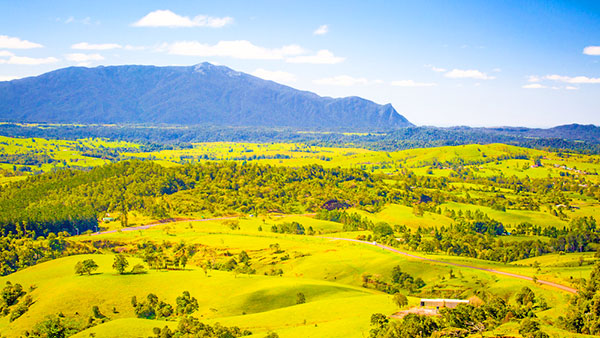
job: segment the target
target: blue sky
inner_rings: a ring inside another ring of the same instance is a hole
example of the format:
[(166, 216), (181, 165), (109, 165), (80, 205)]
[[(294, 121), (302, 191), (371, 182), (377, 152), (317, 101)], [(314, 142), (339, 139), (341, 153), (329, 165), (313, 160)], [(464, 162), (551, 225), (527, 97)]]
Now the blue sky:
[(600, 124), (600, 1), (514, 1), (232, 1), (55, 1), (0, 1), (0, 81), (41, 74), (62, 67), (134, 64), (172, 65), (190, 65), (208, 61), (323, 95), (336, 97), (356, 95), (381, 103), (392, 103), (397, 111), (417, 125), (521, 126), (546, 127), (569, 123)]

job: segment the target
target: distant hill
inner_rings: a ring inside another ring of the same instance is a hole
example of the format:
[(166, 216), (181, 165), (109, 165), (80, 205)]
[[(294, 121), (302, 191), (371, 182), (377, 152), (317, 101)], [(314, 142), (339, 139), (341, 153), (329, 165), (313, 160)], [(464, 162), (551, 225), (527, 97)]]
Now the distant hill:
[(567, 124), (545, 129), (535, 128), (515, 127), (493, 128), (489, 128), (489, 130), (497, 133), (518, 136), (540, 138), (554, 138), (578, 141), (583, 141), (597, 144), (600, 143), (600, 127), (595, 125)]
[(245, 126), (286, 127), (314, 129), (340, 129), (373, 130), (413, 126), (389, 104), (382, 105), (357, 97), (336, 98), (322, 97), (310, 92), (302, 91), (270, 81), (265, 80), (221, 66), (203, 63), (198, 65), (186, 67), (118, 66), (89, 68), (73, 67), (53, 71), (39, 76), (4, 82), (0, 82), (0, 121), (17, 122), (78, 123), (195, 124), (209, 124), (217, 126)]

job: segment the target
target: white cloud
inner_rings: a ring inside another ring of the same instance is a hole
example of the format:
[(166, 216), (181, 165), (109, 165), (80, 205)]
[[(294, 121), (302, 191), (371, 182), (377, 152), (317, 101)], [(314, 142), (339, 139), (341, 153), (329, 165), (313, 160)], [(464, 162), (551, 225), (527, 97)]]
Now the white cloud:
[(480, 71), (476, 70), (469, 70), (453, 69), (445, 74), (446, 77), (451, 78), (468, 78), (486, 80), (491, 80), (496, 78), (492, 76), (490, 76)]
[(328, 25), (321, 25), (312, 33), (315, 35), (324, 35), (328, 33), (329, 32), (329, 28)]
[(251, 73), (251, 74), (257, 77), (267, 80), (278, 82), (296, 82), (296, 77), (294, 74), (282, 71), (271, 71), (260, 68)]
[(86, 63), (82, 65), (89, 65), (90, 60), (91, 61), (99, 61), (104, 60), (103, 56), (99, 54), (91, 54), (77, 53), (74, 53), (70, 54), (66, 54), (65, 56), (68, 61), (84, 63)]
[(122, 48), (122, 46), (118, 44), (113, 43), (95, 44), (91, 44), (86, 42), (82, 42), (80, 43), (74, 44), (70, 47), (73, 49), (82, 50), (105, 50), (118, 49)]
[(2, 57), (13, 56), (14, 54), (12, 52), (6, 51), (0, 51), (0, 57)]
[(544, 77), (545, 79), (550, 80), (563, 82), (573, 84), (600, 84), (600, 78), (592, 78), (584, 76), (576, 76), (574, 77), (564, 76), (553, 74), (555, 75), (548, 75)]
[(448, 71), (444, 68), (435, 67), (435, 66), (428, 64), (429, 65), (425, 65), (425, 67), (430, 68), (432, 71), (437, 72), (444, 72)]
[(580, 89), (578, 87), (570, 86), (566, 86), (565, 89), (568, 90), (576, 90)]
[(538, 83), (533, 83), (531, 84), (523, 85), (522, 88), (529, 89), (538, 89), (547, 88), (547, 87)]
[(8, 76), (0, 75), (0, 81), (9, 81), (21, 78), (22, 77), (16, 76)]
[(592, 55), (596, 56), (600, 55), (600, 46), (588, 46), (584, 48), (583, 53), (584, 54), (588, 55)]
[(15, 37), (11, 37), (4, 35), (0, 35), (0, 48), (13, 49), (26, 49), (39, 48), (43, 47), (43, 45), (25, 40), (21, 40), (20, 38)]
[[(58, 59), (53, 57), (39, 58), (25, 57), (12, 55), (7, 59), (0, 59), (0, 64), (24, 65), (37, 65), (53, 63), (60, 61)], [(7, 56), (9, 55), (4, 55)]]
[(540, 82), (541, 80), (542, 79), (538, 76), (534, 75), (530, 75), (529, 77), (528, 75), (528, 80), (526, 81), (531, 82)]
[(406, 87), (428, 87), (435, 86), (438, 84), (434, 83), (430, 83), (416, 82), (412, 80), (400, 80), (396, 81), (392, 81), (390, 84), (393, 86)]
[(217, 56), (222, 56), (240, 59), (249, 59), (272, 60), (282, 59), (287, 56), (300, 54), (305, 51), (298, 45), (290, 45), (275, 49), (271, 49), (257, 46), (246, 40), (236, 40), (234, 41), (220, 41), (215, 45), (209, 45), (194, 41), (186, 41), (176, 42), (170, 45), (161, 46), (167, 49), (169, 54), (177, 55), (196, 56), (208, 57)]
[(139, 27), (167, 27), (171, 28), (180, 27), (203, 27), (220, 28), (232, 23), (233, 23), (233, 18), (229, 17), (212, 17), (203, 15), (199, 15), (193, 18), (185, 16), (181, 16), (169, 10), (157, 10), (149, 13), (138, 21), (132, 24), (132, 26)]
[(373, 83), (365, 78), (356, 78), (346, 75), (338, 76), (320, 79), (312, 81), (316, 84), (320, 85), (339, 86), (367, 85)]
[[(67, 18), (63, 20), (64, 19), (58, 18), (55, 20), (58, 22), (62, 22), (66, 24), (77, 23), (88, 25), (92, 24), (92, 20), (90, 17), (86, 17), (82, 19), (76, 19), (75, 17), (71, 16)], [(96, 21), (95, 24), (99, 24), (99, 21)]]
[(314, 55), (304, 55), (287, 58), (285, 62), (292, 63), (298, 63), (319, 64), (336, 64), (344, 61), (346, 59), (343, 57), (336, 57), (333, 53), (328, 50), (320, 50)]

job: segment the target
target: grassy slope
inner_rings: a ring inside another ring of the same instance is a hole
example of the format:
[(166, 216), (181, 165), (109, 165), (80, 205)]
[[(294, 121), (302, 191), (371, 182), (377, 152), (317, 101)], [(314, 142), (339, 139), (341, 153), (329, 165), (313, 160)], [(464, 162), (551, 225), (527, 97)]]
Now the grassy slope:
[[(185, 271), (152, 271), (144, 275), (117, 276), (111, 268), (112, 255), (91, 255), (101, 265), (100, 274), (89, 276), (75, 276), (72, 271), (75, 262), (88, 256), (69, 257), (41, 264), (1, 279), (22, 283), (25, 287), (35, 283), (39, 287), (32, 293), (36, 302), (28, 313), (7, 328), (6, 318), (0, 321), (0, 330), (11, 335), (31, 325), (48, 313), (61, 311), (66, 314), (80, 313), (89, 315), (92, 305), (99, 305), (102, 312), (111, 318), (121, 320), (96, 327), (87, 331), (103, 336), (120, 335), (125, 337), (131, 324), (149, 331), (155, 326), (161, 326), (165, 323), (133, 319), (130, 297), (136, 295), (139, 299), (151, 291), (171, 303), (182, 291), (189, 290), (200, 302), (202, 308), (195, 314), (207, 322), (241, 326), (257, 333), (275, 330), (283, 337), (325, 336), (332, 337), (360, 337), (368, 331), (368, 321), (371, 314), (377, 312), (391, 314), (395, 309), (389, 296), (372, 290), (361, 288), (360, 274), (369, 273), (388, 278), (392, 267), (399, 264), (404, 271), (424, 279), (428, 288), (434, 287), (440, 290), (455, 290), (466, 297), (479, 287), (511, 299), (524, 284), (530, 286), (550, 304), (562, 304), (544, 313), (550, 319), (555, 318), (564, 311), (568, 295), (528, 282), (501, 276), (489, 275), (481, 271), (451, 267), (409, 259), (374, 247), (307, 236), (281, 235), (256, 231), (257, 225), (263, 222), (258, 219), (240, 220), (240, 230), (233, 230), (218, 222), (196, 222), (191, 230), (186, 222), (164, 225), (142, 232), (106, 234), (99, 237), (117, 239), (127, 242), (143, 239), (176, 241), (183, 240), (187, 243), (202, 243), (228, 250), (234, 254), (242, 249), (252, 250), (253, 264), (259, 270), (257, 275), (235, 275), (231, 273), (214, 271), (207, 278), (201, 269), (193, 267)], [(283, 277), (268, 277), (260, 274), (271, 266), (261, 266), (260, 260), (268, 255), (268, 245), (275, 242), (293, 258), (296, 251), (308, 255), (278, 264), (284, 271)], [(454, 258), (464, 263), (509, 270), (511, 266), (460, 258)], [(296, 292), (305, 292), (308, 302), (304, 305), (294, 305)], [(458, 278), (448, 279), (451, 268)], [(117, 308), (119, 314), (112, 314), (112, 306)], [(133, 336), (140, 333), (129, 329)]]
[[(395, 310), (388, 295), (361, 288), (361, 274), (368, 273), (387, 279), (393, 266), (400, 265), (404, 271), (424, 279), (427, 287), (467, 296), (476, 289), (486, 289), (510, 299), (524, 285), (530, 286), (550, 304), (559, 304), (541, 315), (553, 319), (564, 312), (567, 296), (560, 292), (524, 281), (487, 274), (481, 271), (451, 267), (409, 259), (373, 247), (315, 237), (274, 234), (270, 232), (270, 225), (286, 221), (298, 221), (323, 233), (342, 230), (340, 224), (298, 216), (287, 218), (249, 218), (240, 221), (240, 230), (233, 230), (220, 222), (184, 222), (162, 225), (144, 232), (137, 231), (109, 234), (96, 237), (120, 240), (129, 245), (144, 240), (197, 243), (230, 251), (235, 254), (243, 250), (249, 251), (259, 274), (250, 276), (214, 271), (207, 278), (201, 269), (192, 267), (185, 271), (152, 271), (144, 275), (117, 276), (111, 268), (112, 255), (93, 255), (102, 268), (93, 276), (77, 276), (72, 272), (75, 262), (85, 257), (70, 257), (44, 263), (0, 279), (0, 285), (7, 280), (29, 286), (35, 284), (38, 288), (32, 292), (35, 302), (24, 316), (9, 325), (7, 317), (0, 319), (0, 333), (13, 336), (42, 319), (44, 315), (61, 311), (70, 316), (79, 311), (81, 318), (87, 318), (93, 305), (99, 305), (102, 312), (115, 320), (91, 329), (78, 335), (84, 337), (93, 332), (102, 337), (134, 337), (166, 323), (133, 318), (130, 297), (136, 295), (139, 299), (151, 291), (171, 303), (184, 290), (188, 290), (201, 302), (201, 309), (196, 314), (204, 320), (249, 328), (259, 336), (268, 330), (275, 330), (283, 337), (361, 337), (367, 333), (369, 316), (375, 312), (390, 313)], [(214, 143), (197, 145), (194, 149), (140, 154), (135, 156), (156, 156), (162, 165), (178, 165), (182, 156), (198, 156), (206, 154), (227, 159), (244, 155), (288, 155), (291, 159), (263, 159), (261, 163), (295, 166), (316, 163), (329, 167), (356, 167), (379, 172), (393, 173), (402, 166), (411, 168), (421, 174), (425, 174), (432, 160), (445, 161), (460, 158), (469, 161), (505, 155), (524, 154), (531, 156), (544, 156), (542, 168), (528, 168), (528, 160), (509, 160), (474, 166), (481, 176), (498, 174), (535, 177), (559, 176), (560, 172), (574, 174), (573, 170), (555, 168), (554, 163), (599, 172), (600, 165), (589, 163), (590, 157), (579, 155), (564, 160), (551, 153), (502, 145), (475, 145), (429, 149), (415, 149), (393, 153), (375, 152), (361, 149), (309, 147), (291, 144), (244, 144)], [(504, 270), (563, 283), (589, 275), (590, 265), (568, 266), (579, 261), (579, 254), (559, 256), (546, 256), (505, 265), (465, 258), (434, 255), (435, 258)], [(362, 214), (374, 220), (406, 225), (410, 227), (449, 225), (451, 220), (441, 215), (426, 213), (421, 217), (415, 216), (409, 207), (390, 205), (377, 214)], [(499, 221), (509, 224), (524, 222), (562, 226), (565, 222), (544, 212), (512, 211), (501, 212), (487, 208), (460, 204), (445, 205), (456, 210), (480, 209)], [(96, 165), (104, 163), (87, 162), (68, 150), (72, 145), (37, 140), (24, 140), (19, 151), (39, 147), (62, 159), (83, 165)], [(271, 255), (268, 246), (276, 242), (293, 258), (275, 265), (284, 271), (283, 277), (269, 277), (261, 275), (270, 269)], [(599, 203), (581, 199), (582, 208), (571, 215), (598, 215)], [(307, 295), (308, 304), (294, 305), (295, 295), (300, 290)], [(494, 194), (476, 185), (471, 185), (469, 194)], [(514, 323), (508, 323), (495, 332), (515, 333)], [(433, 175), (448, 175), (449, 169), (433, 169)], [(536, 260), (541, 264), (541, 271), (537, 271), (530, 266)], [(335, 234), (340, 237), (355, 237), (357, 233)], [(132, 221), (143, 223), (149, 220), (134, 217)], [(451, 268), (458, 278), (448, 279)], [(585, 176), (591, 180), (597, 180), (598, 176)], [(113, 228), (119, 227), (117, 223), (107, 225)], [(113, 306), (120, 313), (112, 314)], [(137, 259), (129, 258), (133, 266)], [(574, 335), (557, 332), (560, 336)], [(83, 241), (91, 238), (81, 235)], [(591, 260), (588, 254), (583, 260)], [(306, 255), (295, 259), (297, 254)]]

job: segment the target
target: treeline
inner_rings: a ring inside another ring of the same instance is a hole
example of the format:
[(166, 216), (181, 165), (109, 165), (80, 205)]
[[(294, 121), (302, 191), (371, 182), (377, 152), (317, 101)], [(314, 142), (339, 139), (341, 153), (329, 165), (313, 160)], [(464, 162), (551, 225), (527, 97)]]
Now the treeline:
[(0, 154), (0, 163), (3, 163), (17, 165), (40, 165), (50, 163), (57, 161), (46, 154), (27, 153), (23, 154), (20, 154)]
[(178, 167), (166, 168), (148, 161), (126, 161), (91, 169), (87, 171), (65, 170), (29, 177), (25, 180), (0, 187), (0, 234), (32, 237), (65, 231), (75, 234), (96, 228), (99, 217), (108, 211), (119, 211), (124, 215), (133, 210), (158, 218), (165, 218), (171, 215), (196, 213), (200, 212), (209, 215), (240, 214), (264, 214), (274, 211), (289, 213), (316, 211), (326, 201), (332, 198), (349, 201), (355, 206), (373, 211), (406, 193), (398, 191), (391, 195), (383, 181), (357, 169), (328, 169), (315, 165), (298, 168), (277, 167), (230, 162), (190, 164)]
[(536, 235), (548, 237), (547, 240), (538, 239), (513, 241), (502, 223), (490, 218), (480, 211), (460, 213), (460, 217), (455, 217), (455, 223), (449, 226), (433, 227), (419, 227), (415, 232), (403, 225), (391, 225), (381, 222), (375, 224), (365, 217), (342, 210), (322, 210), (317, 213), (316, 218), (344, 224), (344, 231), (369, 230), (373, 233), (367, 236), (361, 235), (357, 239), (370, 241), (375, 240), (390, 246), (398, 247), (404, 245), (412, 250), (429, 253), (440, 252), (450, 255), (464, 256), (492, 261), (509, 262), (538, 256), (549, 253), (595, 251), (595, 244), (600, 244), (600, 231), (594, 217), (581, 217), (573, 219), (568, 226), (561, 229), (554, 227), (549, 227), (545, 229), (528, 224), (517, 225), (517, 234), (529, 233), (525, 229), (534, 229)]
[(11, 236), (0, 238), (0, 276), (5, 276), (23, 268), (31, 266), (41, 262), (68, 255), (93, 253), (97, 251), (96, 247), (87, 243), (70, 241), (66, 238), (64, 233), (54, 234), (52, 233), (45, 238), (41, 237), (37, 239), (27, 238), (15, 238)]
[(363, 134), (344, 133), (349, 130), (307, 133), (292, 129), (284, 129), (245, 127), (219, 127), (207, 125), (189, 126), (174, 126), (166, 127), (147, 125), (126, 125), (112, 126), (90, 125), (69, 125), (53, 126), (43, 125), (43, 128), (16, 124), (2, 124), (0, 128), (0, 135), (15, 137), (37, 137), (61, 139), (73, 139), (95, 137), (123, 140), (141, 143), (182, 144), (197, 142), (282, 142), (305, 143), (313, 145), (344, 147), (348, 145), (376, 150), (393, 151), (416, 148), (478, 144), (502, 143), (531, 148), (553, 150), (566, 150), (592, 154), (600, 154), (600, 142), (593, 142), (594, 138), (588, 138), (584, 141), (577, 141), (581, 136), (575, 139), (567, 139), (573, 135), (558, 132), (555, 137), (551, 133), (538, 138), (532, 138), (522, 133), (509, 133), (492, 129), (459, 127), (446, 128), (426, 127), (409, 127)]
[(357, 213), (349, 213), (343, 210), (332, 210), (320, 209), (316, 214), (315, 218), (323, 220), (335, 222), (343, 224), (343, 230), (346, 231), (371, 230), (373, 227), (373, 222), (362, 216)]
[(442, 227), (437, 230), (432, 231), (433, 235), (425, 237), (418, 233), (413, 234), (409, 233), (401, 234), (402, 242), (406, 243), (411, 249), (426, 252), (441, 252), (451, 255), (464, 256), (494, 261), (509, 262), (538, 256), (548, 253), (592, 251), (593, 247), (589, 244), (600, 243), (600, 237), (597, 230), (583, 230), (572, 228), (565, 234), (549, 240), (534, 239), (530, 240), (514, 241), (507, 236), (497, 235), (504, 229), (497, 223), (485, 224), (481, 222), (463, 222), (447, 227)]

